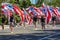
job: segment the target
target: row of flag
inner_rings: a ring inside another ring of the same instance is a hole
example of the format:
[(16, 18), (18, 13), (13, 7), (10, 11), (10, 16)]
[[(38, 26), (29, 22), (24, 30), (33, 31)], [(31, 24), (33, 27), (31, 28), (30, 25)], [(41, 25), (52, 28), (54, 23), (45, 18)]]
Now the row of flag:
[(55, 7), (50, 6), (46, 5), (43, 3), (41, 7), (37, 8), (33, 6), (28, 7), (26, 10), (32, 15), (41, 16), (39, 15), (44, 14), (46, 18), (46, 24), (47, 24), (51, 21), (53, 14), (56, 15), (60, 20), (60, 8), (58, 7), (55, 8)]
[(3, 3), (2, 4), (2, 13), (3, 13), (7, 16), (9, 17), (8, 20), (10, 17), (11, 15), (12, 17), (12, 12), (13, 12), (19, 15), (21, 19), (21, 23), (23, 23), (25, 19), (25, 15), (26, 17), (27, 22), (29, 25), (32, 21), (31, 17), (29, 15), (25, 10), (23, 7), (23, 11), (17, 6), (15, 4)]
[[(55, 14), (57, 17), (60, 18), (60, 12), (59, 12), (60, 8), (58, 7), (56, 8), (55, 7), (47, 6), (43, 3), (42, 6), (38, 8), (34, 6), (31, 6), (25, 9), (23, 7), (22, 10), (17, 6), (15, 4), (9, 4), (9, 3), (2, 3), (2, 13), (4, 13), (5, 15), (11, 16), (13, 11), (14, 12), (19, 15), (21, 19), (21, 22), (24, 22), (25, 19), (26, 18), (28, 24), (31, 24), (33, 20), (32, 19), (30, 15), (37, 16), (37, 17), (40, 17), (41, 14), (44, 14), (46, 18), (46, 22), (47, 24), (49, 23), (52, 17), (52, 14)], [(30, 13), (28, 14), (28, 13)], [(29, 15), (29, 14), (31, 14)]]

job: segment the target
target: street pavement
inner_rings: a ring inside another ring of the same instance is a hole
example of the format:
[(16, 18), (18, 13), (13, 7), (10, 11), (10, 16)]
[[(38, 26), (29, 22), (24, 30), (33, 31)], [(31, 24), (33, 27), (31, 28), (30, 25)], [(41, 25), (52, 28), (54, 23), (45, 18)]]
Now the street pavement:
[(46, 29), (44, 30), (41, 29), (41, 25), (39, 24), (37, 24), (37, 29), (36, 31), (33, 24), (29, 25), (26, 24), (25, 29), (24, 26), (19, 26), (19, 24), (16, 28), (15, 26), (12, 34), (9, 28), (9, 25), (5, 25), (5, 29), (3, 30), (2, 30), (0, 25), (0, 40), (60, 40), (60, 25), (56, 25), (54, 28), (52, 25), (48, 25), (48, 27), (46, 24)]

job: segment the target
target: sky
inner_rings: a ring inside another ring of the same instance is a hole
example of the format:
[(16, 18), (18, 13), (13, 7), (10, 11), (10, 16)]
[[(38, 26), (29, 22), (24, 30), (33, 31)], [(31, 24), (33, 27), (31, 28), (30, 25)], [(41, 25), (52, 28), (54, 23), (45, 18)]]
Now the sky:
[[(39, 0), (30, 0), (32, 4), (36, 4), (38, 1)], [(50, 2), (52, 1), (50, 0), (44, 0)]]
[(30, 0), (32, 4), (36, 4), (38, 1), (39, 0)]

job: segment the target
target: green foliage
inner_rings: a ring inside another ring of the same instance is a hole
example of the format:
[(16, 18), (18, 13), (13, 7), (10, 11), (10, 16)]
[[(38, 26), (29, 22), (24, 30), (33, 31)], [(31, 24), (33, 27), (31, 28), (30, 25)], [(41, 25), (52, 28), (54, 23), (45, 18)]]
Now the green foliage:
[(36, 3), (36, 7), (40, 7), (41, 5), (44, 1), (45, 0), (40, 0), (42, 1), (38, 0), (37, 5)]
[(16, 21), (19, 22), (20, 22), (21, 18), (20, 20), (20, 16), (19, 16), (15, 13), (13, 13), (14, 18), (16, 18)]
[(56, 6), (60, 7), (60, 0), (53, 0), (50, 2), (46, 4), (51, 5), (53, 5), (55, 8)]
[(27, 4), (28, 7), (32, 5), (30, 1), (31, 0), (26, 0)]
[(21, 8), (25, 8), (31, 6), (31, 4), (30, 0), (26, 0), (24, 1), (20, 1), (20, 6)]
[(4, 0), (0, 0), (0, 25), (1, 23), (1, 4), (3, 1)]
[(9, 3), (15, 3), (15, 0), (10, 0)]

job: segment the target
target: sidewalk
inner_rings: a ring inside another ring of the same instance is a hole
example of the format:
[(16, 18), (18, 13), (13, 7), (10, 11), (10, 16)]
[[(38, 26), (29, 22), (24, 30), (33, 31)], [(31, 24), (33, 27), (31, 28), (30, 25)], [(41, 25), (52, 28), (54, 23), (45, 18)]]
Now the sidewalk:
[[(9, 27), (9, 25), (4, 25), (4, 29), (8, 29)], [(0, 24), (0, 26), (0, 31), (2, 28)]]
[(37, 33), (45, 33), (47, 31), (47, 33), (54, 33), (56, 32), (51, 32), (51, 30), (60, 30), (60, 25), (56, 25), (56, 27), (52, 27), (52, 25), (48, 25), (48, 28), (47, 26), (45, 30), (47, 30), (45, 31), (44, 32), (41, 28), (41, 25), (37, 25), (37, 30), (35, 30), (35, 28), (33, 24), (29, 25), (26, 25), (25, 29), (24, 26), (20, 26), (14, 27), (14, 28), (13, 32), (15, 32), (11, 34), (11, 32), (9, 28), (9, 25), (5, 25), (5, 27), (4, 31), (2, 30), (1, 29), (1, 25), (0, 28), (0, 35), (9, 35), (20, 34), (24, 34)]
[[(56, 25), (55, 27), (52, 27), (52, 25), (48, 25), (47, 27), (47, 24), (45, 28), (47, 28), (44, 30), (56, 30), (60, 29), (60, 25)], [(26, 27), (28, 30), (33, 29), (34, 29), (34, 25), (32, 24), (30, 25), (26, 25), (25, 29)], [(41, 25), (38, 24), (37, 26), (37, 30), (41, 30)], [(9, 29), (9, 25), (4, 25), (5, 30), (6, 29)], [(16, 28), (21, 28), (19, 29), (24, 28), (23, 24), (22, 26), (13, 27)], [(0, 25), (0, 31), (2, 29)]]

